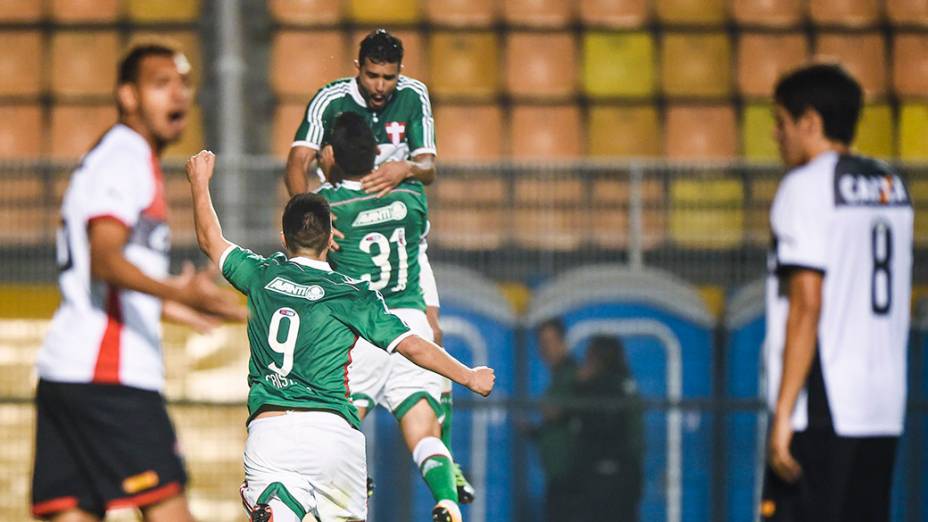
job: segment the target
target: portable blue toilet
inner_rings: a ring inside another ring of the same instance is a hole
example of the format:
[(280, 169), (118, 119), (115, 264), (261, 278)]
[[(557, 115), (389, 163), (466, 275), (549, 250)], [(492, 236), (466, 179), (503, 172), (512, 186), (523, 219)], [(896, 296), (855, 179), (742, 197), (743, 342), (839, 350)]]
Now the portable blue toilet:
[[(565, 324), (568, 345), (573, 353), (582, 352), (591, 337), (601, 334), (617, 336), (623, 340), (629, 365), (642, 398), (674, 401), (685, 399), (708, 399), (712, 391), (713, 319), (701, 297), (693, 287), (669, 273), (651, 269), (633, 270), (617, 265), (592, 265), (562, 274), (540, 288), (532, 300), (525, 321), (529, 366), (528, 385), (530, 396), (540, 397), (548, 385), (549, 375), (539, 356), (534, 328), (542, 321), (557, 317)], [(674, 409), (645, 411), (644, 493), (639, 506), (640, 520), (678, 522), (708, 520), (710, 510), (711, 416), (697, 410), (685, 411)], [(529, 461), (529, 488), (535, 505), (543, 505), (544, 478), (536, 456)]]
[[(766, 392), (764, 374), (763, 345), (765, 334), (765, 278), (747, 284), (734, 292), (728, 301), (726, 317), (726, 391), (729, 398), (764, 401)], [(726, 469), (726, 506), (729, 520), (755, 520), (758, 515), (763, 475), (764, 454), (767, 417), (765, 407), (760, 410), (745, 410), (729, 412), (725, 420), (727, 434)]]
[[(494, 368), (497, 382), (490, 400), (502, 401), (511, 396), (513, 391), (515, 329), (516, 319), (511, 307), (494, 282), (467, 268), (451, 265), (433, 264), (441, 301), (441, 326), (446, 350), (463, 363), (471, 366), (484, 365)], [(484, 399), (454, 384), (453, 396), (457, 403), (453, 420), (452, 449), (456, 462), (462, 466), (477, 492), (475, 503), (461, 507), (466, 520), (476, 522), (508, 521), (512, 519), (512, 495), (511, 417), (508, 409), (480, 404)], [(368, 429), (369, 446), (375, 446), (369, 458), (377, 485), (370, 507), (377, 520), (403, 522), (410, 520), (430, 520), (434, 502), (402, 441), (397, 424), (390, 414), (381, 411), (373, 429)], [(409, 489), (402, 491), (393, 489), (404, 481)], [(398, 473), (408, 475), (401, 480), (395, 479)]]

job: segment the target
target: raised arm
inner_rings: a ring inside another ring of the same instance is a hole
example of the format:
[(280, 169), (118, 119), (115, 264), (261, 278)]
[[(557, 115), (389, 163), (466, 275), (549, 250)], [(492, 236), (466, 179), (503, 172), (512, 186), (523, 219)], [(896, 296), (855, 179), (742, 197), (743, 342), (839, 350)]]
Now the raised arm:
[(188, 159), (186, 166), (187, 177), (190, 184), (193, 201), (194, 217), (197, 240), (199, 247), (212, 261), (218, 265), (222, 255), (232, 244), (223, 237), (219, 220), (212, 203), (210, 194), (209, 183), (215, 169), (215, 155), (211, 152), (204, 150)]
[(319, 184), (318, 176), (311, 174), (316, 166), (317, 149), (306, 146), (292, 146), (289, 152), (286, 166), (285, 181), (289, 196), (302, 193), (308, 192), (315, 189)]
[(450, 379), (485, 397), (491, 393), (495, 383), (494, 369), (485, 367), (468, 368), (433, 343), (417, 335), (408, 335), (396, 347), (396, 351), (417, 365)]

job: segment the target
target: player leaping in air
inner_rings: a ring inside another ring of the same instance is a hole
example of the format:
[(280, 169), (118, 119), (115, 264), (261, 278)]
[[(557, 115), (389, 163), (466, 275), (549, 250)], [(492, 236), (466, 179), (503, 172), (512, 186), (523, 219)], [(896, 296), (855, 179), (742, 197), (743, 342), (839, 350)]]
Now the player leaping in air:
[(241, 494), (253, 522), (298, 522), (308, 515), (319, 522), (365, 520), (367, 510), (365, 444), (357, 412), (351, 402), (347, 371), (352, 349), (361, 337), (391, 353), (395, 352), (486, 397), (496, 381), (492, 368), (467, 368), (431, 342), (413, 333), (398, 317), (389, 313), (381, 295), (369, 284), (332, 271), (326, 261), (332, 239), (331, 209), (323, 197), (316, 194), (300, 194), (290, 199), (282, 216), (282, 240), (288, 253), (265, 258), (228, 242), (224, 237), (208, 191), (216, 157), (204, 150), (186, 163), (193, 199), (198, 246), (218, 265), (229, 282), (248, 297), (248, 334), (251, 353), (249, 366), (248, 433), (244, 455), (245, 479)]
[[(344, 112), (351, 112), (360, 115), (370, 128), (378, 145), (374, 169), (359, 181), (366, 194), (383, 196), (406, 180), (417, 180), (427, 185), (435, 180), (437, 147), (431, 105), (426, 84), (401, 74), (404, 49), (401, 41), (385, 30), (379, 29), (367, 35), (361, 42), (356, 63), (357, 75), (332, 81), (317, 92), (309, 102), (303, 119), (296, 133), (287, 161), (286, 183), (290, 196), (317, 188), (325, 168), (319, 160), (319, 153), (330, 140), (336, 116)], [(427, 244), (423, 236), (418, 253), (420, 270), (418, 285), (410, 285), (411, 290), (420, 287), (425, 303), (425, 313), (437, 344), (442, 345), (442, 334), (439, 322), (440, 302), (435, 280), (427, 256)], [(453, 408), (451, 383), (445, 379), (440, 396), (442, 428), (441, 440), (451, 453)], [(465, 504), (474, 501), (475, 492), (456, 463), (453, 468), (460, 503)], [(374, 405), (358, 398), (356, 404), (372, 409)], [(337, 220), (336, 227), (340, 228), (343, 222)], [(336, 229), (336, 239), (342, 236)]]

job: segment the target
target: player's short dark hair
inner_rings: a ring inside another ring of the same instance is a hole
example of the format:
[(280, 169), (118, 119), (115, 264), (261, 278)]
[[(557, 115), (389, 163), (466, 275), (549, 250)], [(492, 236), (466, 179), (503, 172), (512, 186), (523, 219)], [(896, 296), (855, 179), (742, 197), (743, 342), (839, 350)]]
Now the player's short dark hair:
[(159, 42), (149, 42), (136, 44), (130, 48), (119, 62), (117, 72), (117, 84), (134, 83), (138, 82), (142, 61), (146, 58), (152, 56), (159, 56), (172, 58), (181, 52), (169, 42), (157, 41)]
[(333, 149), (335, 162), (341, 176), (349, 178), (355, 178), (365, 175), (373, 170), (377, 152), (377, 144), (372, 131), (364, 118), (359, 114), (352, 112), (343, 112), (336, 117), (329, 142)]
[(288, 249), (292, 252), (296, 252), (300, 250), (310, 250), (318, 254), (328, 246), (332, 230), (331, 219), (331, 211), (328, 201), (319, 194), (311, 193), (296, 194), (288, 201), (282, 216), (282, 228), (285, 242)]
[(819, 113), (823, 121), (824, 133), (827, 138), (838, 141), (849, 146), (854, 138), (862, 104), (863, 92), (859, 83), (842, 67), (836, 64), (814, 64), (799, 68), (787, 74), (778, 81), (774, 94), (775, 102), (785, 108), (793, 119), (798, 119), (807, 109), (812, 109)]
[(557, 317), (553, 317), (555, 318), (550, 318), (543, 321), (538, 325), (537, 330), (540, 333), (546, 329), (553, 329), (557, 333), (559, 337), (563, 338), (565, 336), (566, 330), (565, 326), (562, 320)]
[(358, 64), (363, 65), (367, 59), (374, 63), (380, 64), (387, 63), (394, 63), (401, 64), (404, 52), (401, 40), (391, 34), (385, 29), (380, 28), (368, 34), (362, 41), (359, 48), (358, 59)]

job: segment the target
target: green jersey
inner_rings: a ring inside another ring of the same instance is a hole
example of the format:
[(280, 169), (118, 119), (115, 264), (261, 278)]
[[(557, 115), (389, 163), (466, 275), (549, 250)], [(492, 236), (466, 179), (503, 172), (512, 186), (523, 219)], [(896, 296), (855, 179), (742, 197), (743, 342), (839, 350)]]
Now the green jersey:
[(359, 336), (391, 352), (411, 331), (401, 320), (388, 312), (382, 296), (366, 284), (332, 271), (327, 263), (298, 257), (289, 259), (281, 252), (267, 259), (234, 245), (223, 256), (220, 262), (223, 275), (235, 288), (248, 296), (249, 318), (247, 328), (250, 347), (248, 408), (250, 420), (265, 406), (331, 411), (340, 415), (356, 428), (360, 426), (357, 410), (350, 401), (347, 373), (351, 350)]
[(308, 104), (302, 122), (295, 135), (294, 145), (311, 147), (318, 150), (329, 141), (335, 118), (340, 114), (347, 111), (358, 113), (365, 118), (379, 145), (379, 153), (374, 164), (378, 165), (387, 161), (404, 160), (425, 153), (436, 154), (434, 123), (427, 88), (422, 82), (400, 75), (396, 89), (384, 108), (375, 111), (369, 108), (360, 92), (356, 78), (352, 77), (339, 79), (328, 84), (317, 92)]
[(371, 288), (381, 292), (389, 308), (408, 308), (426, 310), (420, 280), (419, 250), (428, 229), (428, 205), (423, 185), (417, 180), (406, 180), (386, 195), (379, 198), (364, 191), (359, 181), (345, 181), (335, 186), (324, 184), (317, 192), (328, 200), (335, 218), (335, 226), (346, 236), (338, 242), (341, 249), (329, 252), (329, 258), (336, 270), (358, 280), (369, 282)]

